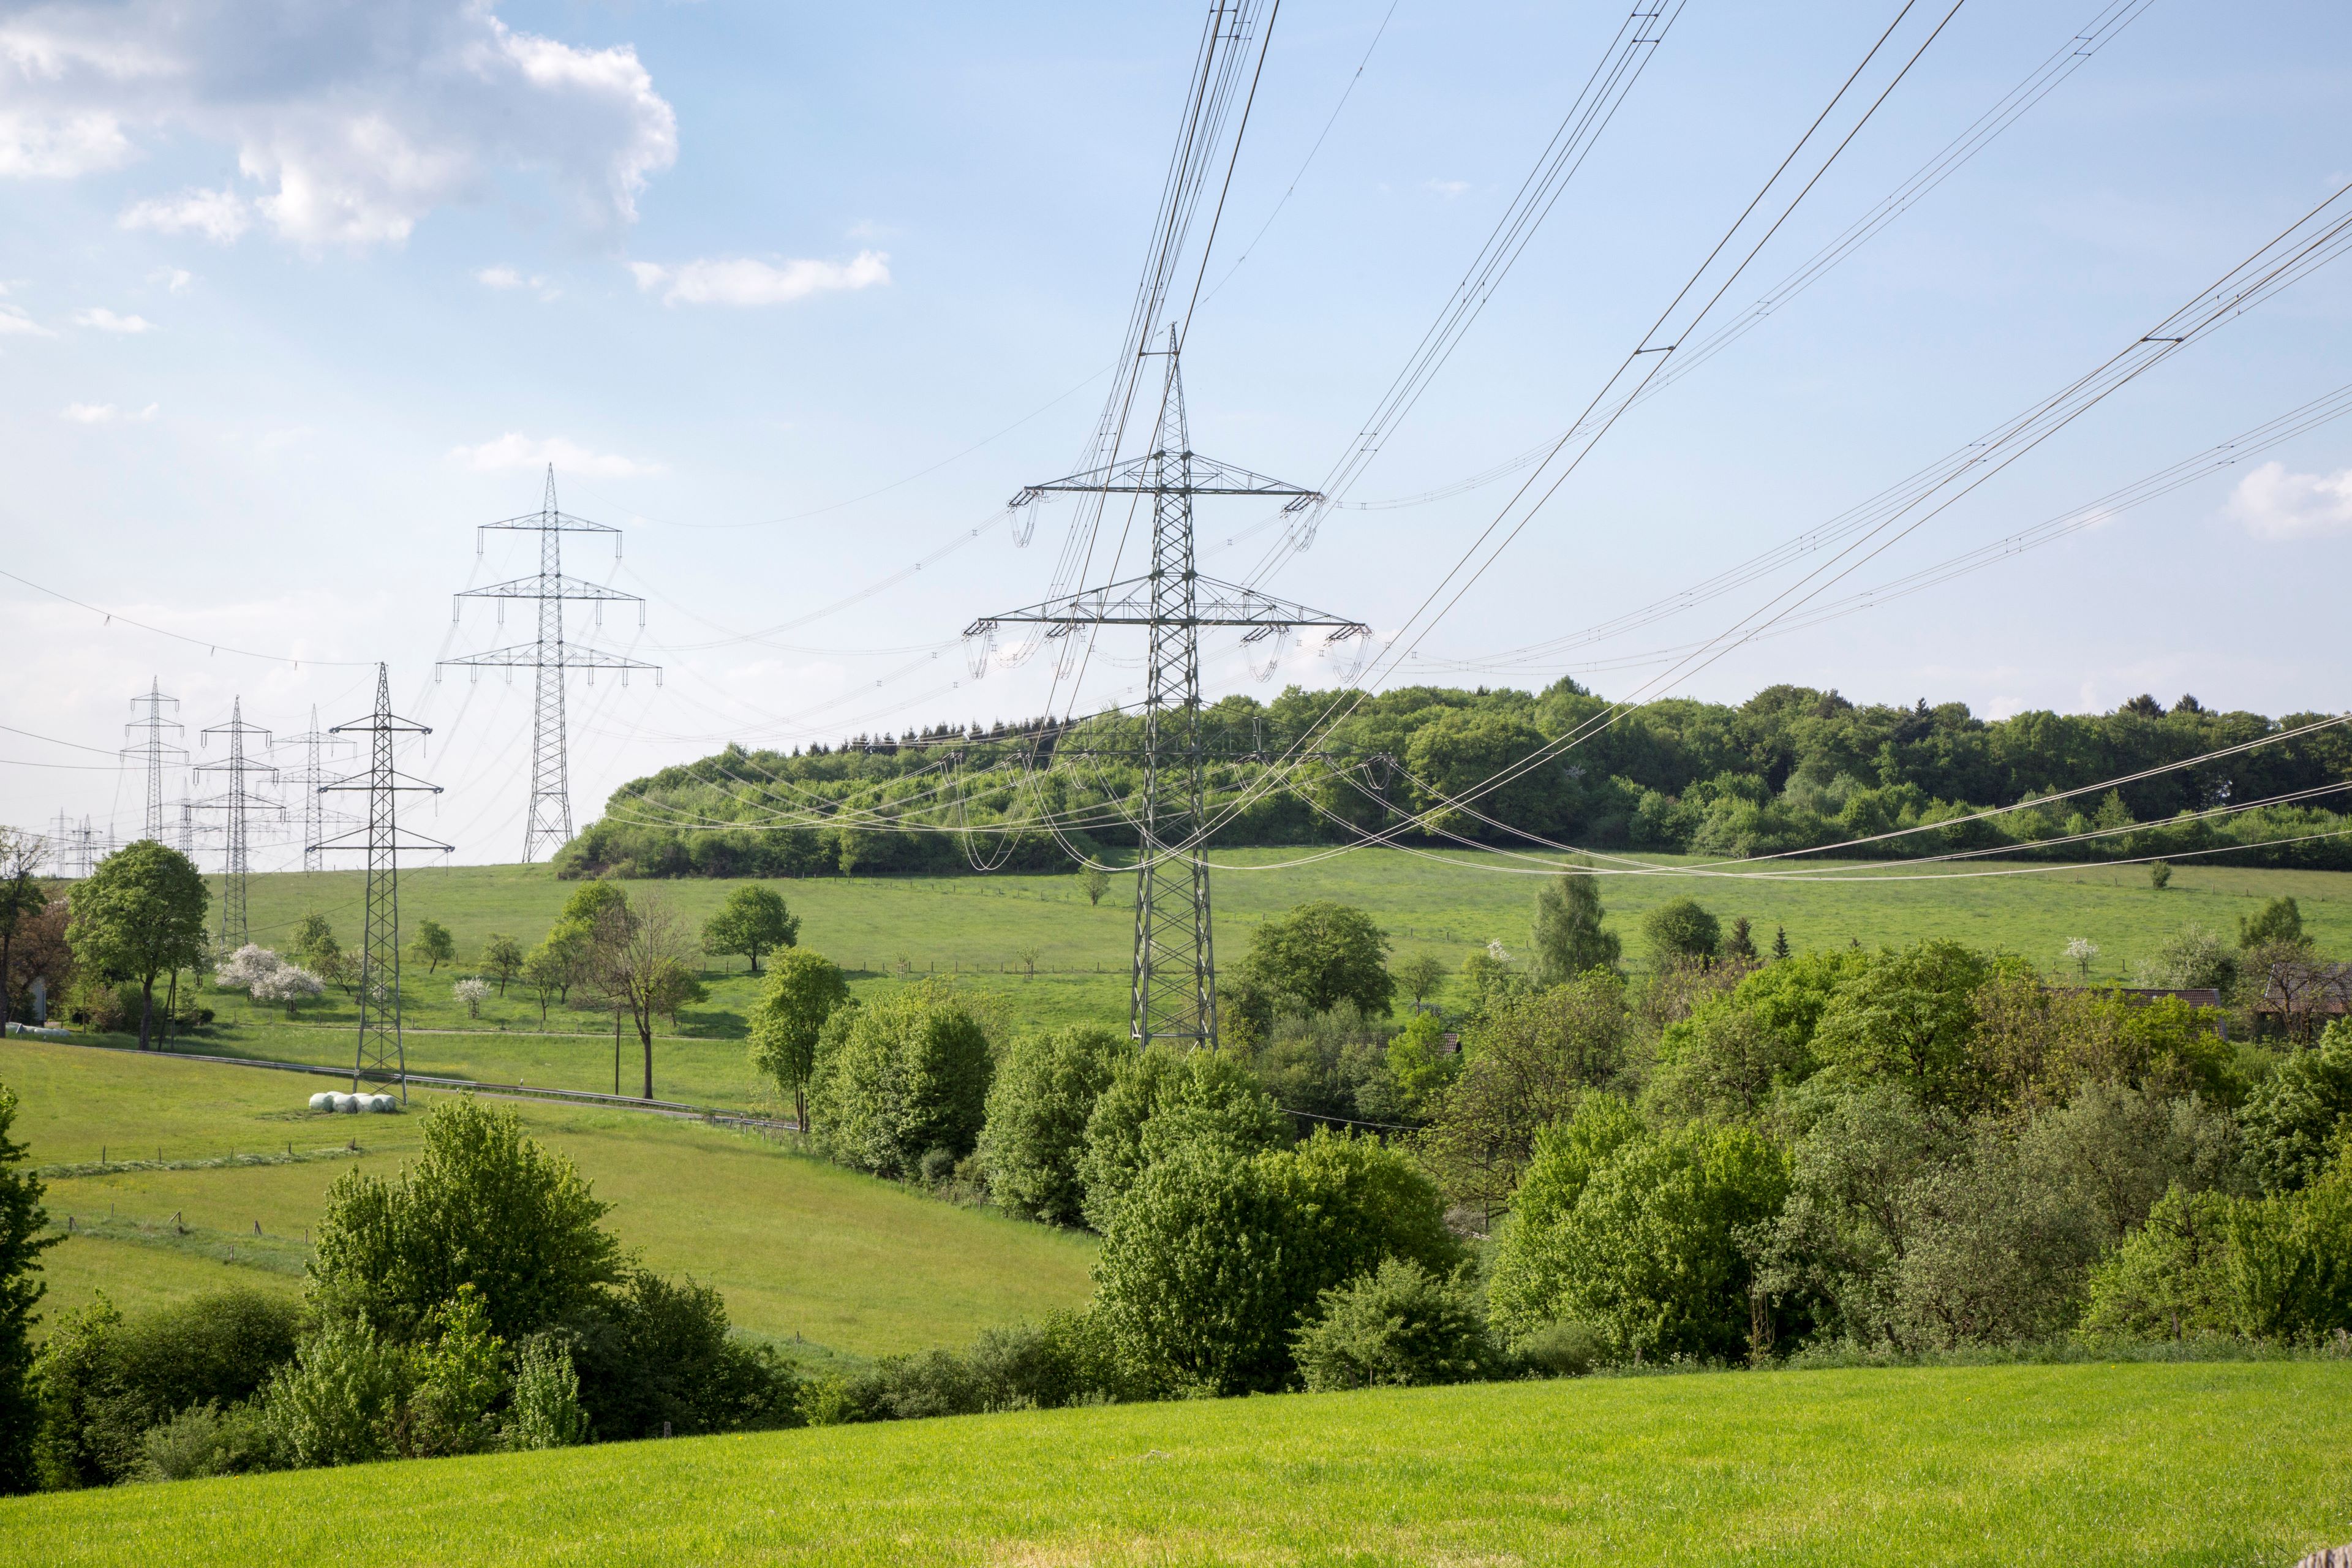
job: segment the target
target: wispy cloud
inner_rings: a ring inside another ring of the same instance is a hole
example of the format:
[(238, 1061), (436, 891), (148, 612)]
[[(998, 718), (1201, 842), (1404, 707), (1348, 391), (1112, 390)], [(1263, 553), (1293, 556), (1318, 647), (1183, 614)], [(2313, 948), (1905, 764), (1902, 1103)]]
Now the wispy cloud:
[(152, 421), (158, 415), (160, 405), (152, 403), (138, 410), (125, 411), (111, 404), (92, 404), (74, 403), (67, 405), (61, 412), (61, 417), (75, 423), (96, 426), (118, 423), (136, 423)]
[(618, 478), (637, 477), (663, 472), (663, 465), (636, 460), (615, 454), (597, 453), (560, 437), (534, 439), (511, 432), (478, 445), (456, 447), (449, 455), (477, 472), (540, 468), (551, 463), (560, 470), (597, 477)]
[(249, 227), (253, 213), (244, 199), (231, 189), (189, 189), (175, 196), (139, 201), (118, 216), (118, 226), (127, 229), (148, 229), (165, 234), (196, 234), (216, 243), (232, 243)]
[(525, 280), (516, 268), (502, 265), (481, 268), (473, 275), (482, 285), (494, 289), (508, 289), (522, 287)]
[(94, 307), (77, 312), (73, 319), (76, 324), (111, 333), (135, 335), (153, 330), (153, 323), (135, 314), (120, 315), (104, 307)]
[(1459, 196), (1472, 188), (1467, 181), (1430, 179), (1424, 183), (1424, 188), (1449, 199)]
[(0, 305), (0, 336), (25, 336), (55, 337), (55, 331), (37, 323), (17, 307)]
[(171, 294), (183, 295), (188, 292), (193, 281), (193, 276), (188, 270), (169, 267), (152, 275), (152, 280), (163, 283)]
[(2280, 461), (2270, 461), (2248, 472), (2234, 488), (2224, 512), (2256, 537), (2273, 540), (2299, 539), (2352, 531), (2352, 468), (2328, 474), (2291, 473)]
[(674, 266), (642, 262), (629, 264), (641, 291), (661, 290), (664, 303), (719, 304), (745, 307), (790, 303), (819, 292), (860, 289), (890, 282), (887, 254), (867, 249), (845, 263), (787, 258), (774, 264), (749, 258), (699, 259)]

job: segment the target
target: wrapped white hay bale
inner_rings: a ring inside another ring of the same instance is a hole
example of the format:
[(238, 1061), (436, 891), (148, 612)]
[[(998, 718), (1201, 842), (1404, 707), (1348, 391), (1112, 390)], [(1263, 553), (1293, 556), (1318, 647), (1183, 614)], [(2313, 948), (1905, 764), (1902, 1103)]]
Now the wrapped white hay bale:
[(315, 1112), (334, 1110), (335, 1094), (331, 1091), (320, 1091), (310, 1097), (308, 1104), (310, 1110)]
[(347, 1093), (338, 1092), (332, 1095), (333, 1110), (341, 1113), (356, 1113), (359, 1108), (357, 1096)]
[(394, 1096), (387, 1093), (376, 1093), (367, 1097), (369, 1110), (375, 1113), (390, 1114), (398, 1112), (398, 1105)]

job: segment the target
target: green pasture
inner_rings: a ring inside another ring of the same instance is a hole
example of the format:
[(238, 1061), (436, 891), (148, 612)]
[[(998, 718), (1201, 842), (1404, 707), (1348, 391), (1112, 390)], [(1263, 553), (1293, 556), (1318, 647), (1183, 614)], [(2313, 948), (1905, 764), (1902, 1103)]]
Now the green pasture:
[[(934, 1199), (839, 1168), (751, 1133), (650, 1113), (510, 1101), (532, 1135), (572, 1156), (614, 1209), (607, 1224), (653, 1268), (718, 1286), (740, 1327), (864, 1356), (966, 1342), (977, 1331), (1080, 1303), (1088, 1293), (1091, 1240)], [(47, 1312), (83, 1302), (100, 1287), (123, 1305), (184, 1295), (229, 1278), (268, 1288), (299, 1284), (284, 1271), (288, 1247), (299, 1257), (331, 1181), (353, 1163), (388, 1175), (417, 1149), (419, 1117), (313, 1115), (303, 1107), (323, 1079), (16, 1038), (0, 1045), (0, 1077), (23, 1101), (16, 1133), (48, 1174), (46, 1204), (56, 1224), (99, 1228), (53, 1250)], [(268, 1164), (219, 1163), (228, 1155), (286, 1154), (345, 1151), (347, 1155)], [(415, 1112), (436, 1098), (420, 1092)]]
[(0, 1531), (23, 1561), (64, 1565), (552, 1563), (1103, 1564), (1449, 1564), (1731, 1563), (1857, 1568), (1876, 1564), (2272, 1565), (2352, 1537), (2352, 1447), (2332, 1438), (2329, 1413), (2352, 1401), (2352, 1363), (2294, 1363), (1708, 1373), (1122, 1406), (718, 1437), (117, 1489), (0, 1500)]
[[(2121, 980), (2168, 934), (2191, 921), (2233, 934), (2238, 918), (2281, 893), (2294, 895), (2324, 951), (2352, 951), (2352, 874), (2249, 869), (2182, 863), (2163, 892), (2152, 889), (2145, 868), (1962, 861), (1941, 868), (1986, 874), (1934, 879), (1853, 862), (1824, 862), (1815, 876), (1848, 880), (1786, 879), (1780, 863), (1750, 863), (1697, 876), (1689, 858), (1657, 858), (1604, 880), (1609, 920), (1638, 963), (1640, 915), (1672, 897), (1695, 896), (1726, 921), (1748, 917), (1762, 946), (1782, 927), (1796, 951), (1946, 937), (2018, 952), (2054, 970), (2070, 938), (2087, 937), (2100, 946), (2091, 976)], [(862, 992), (936, 973), (966, 975), (1010, 998), (1016, 1021), (1037, 1025), (1124, 1017), (1132, 929), (1131, 880), (1122, 876), (1098, 906), (1088, 905), (1074, 876), (959, 876), (771, 881), (802, 919), (801, 942), (842, 963)], [(1543, 867), (1503, 854), (1302, 848), (1220, 851), (1214, 884), (1219, 952), (1237, 956), (1255, 924), (1307, 900), (1333, 899), (1369, 909), (1391, 934), (1398, 957), (1430, 952), (1452, 965), (1492, 939), (1515, 951), (1526, 941)], [(573, 888), (540, 865), (418, 869), (402, 880), (403, 921), (436, 920), (453, 931), (460, 955), (457, 968), (404, 975), (410, 1022), (421, 1028), (536, 1034), (540, 1010), (519, 985), (469, 1019), (449, 990), (494, 931), (530, 943), (543, 934)], [(281, 942), (305, 910), (325, 912), (348, 946), (356, 939), (362, 879), (353, 871), (258, 875), (249, 881), (254, 940)], [(577, 1076), (546, 1080), (593, 1089), (593, 1038), (543, 1051), (479, 1037), (446, 1044), (428, 1035), (416, 1046), (425, 1062), (478, 1061), (476, 1077), (508, 1079), (534, 1068)], [(211, 1000), (246, 1050), (326, 1060), (299, 1046), (310, 1025), (348, 1022), (351, 1001), (336, 990), (289, 1028), (278, 1013), (232, 996)], [(736, 1038), (757, 989), (740, 959), (712, 960), (710, 1002), (683, 1014), (686, 1038)], [(657, 893), (698, 926), (737, 883), (689, 879), (627, 884), (633, 897)], [(680, 1047), (678, 1093), (693, 1083), (734, 1099), (746, 1087), (739, 1058)], [(611, 1088), (610, 1016), (560, 1006), (550, 1015), (550, 1031), (604, 1037), (602, 1082)]]

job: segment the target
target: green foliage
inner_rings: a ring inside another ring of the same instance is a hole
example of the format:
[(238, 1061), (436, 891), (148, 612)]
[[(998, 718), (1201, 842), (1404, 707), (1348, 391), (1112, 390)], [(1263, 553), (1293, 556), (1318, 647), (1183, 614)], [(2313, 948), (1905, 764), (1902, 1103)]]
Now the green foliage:
[(1087, 1224), (1104, 1231), (1124, 1198), (1150, 1166), (1180, 1143), (1207, 1142), (1241, 1156), (1284, 1146), (1291, 1141), (1288, 1124), (1255, 1077), (1232, 1053), (1206, 1050), (1179, 1051), (1163, 1044), (1120, 1058), (1112, 1083), (1099, 1096), (1087, 1124), (1085, 1150), (1078, 1163)]
[(798, 1425), (799, 1377), (772, 1346), (731, 1339), (725, 1302), (715, 1289), (688, 1281), (681, 1285), (638, 1268), (593, 1311), (576, 1314), (565, 1325), (590, 1429), (602, 1441), (715, 1432)]
[(384, 1343), (363, 1319), (331, 1321), (299, 1344), (296, 1363), (279, 1373), (263, 1394), (262, 1408), (271, 1447), (291, 1466), (304, 1468), (364, 1463), (397, 1456), (396, 1430), (402, 1407), (414, 1387), (414, 1371), (401, 1348)]
[(567, 1342), (561, 1335), (540, 1333), (524, 1341), (517, 1355), (510, 1405), (503, 1432), (506, 1447), (520, 1450), (541, 1450), (575, 1446), (587, 1440), (588, 1421), (581, 1402), (581, 1386)]
[(102, 1296), (88, 1309), (65, 1314), (45, 1345), (36, 1375), (42, 1406), (38, 1443), (43, 1486), (52, 1489), (104, 1484), (138, 1478), (148, 1462), (143, 1442), (147, 1432), (199, 1405), (232, 1410), (253, 1396), (294, 1353), (299, 1310), (279, 1298), (233, 1287), (125, 1319)]
[(620, 1268), (616, 1242), (598, 1224), (609, 1206), (596, 1199), (571, 1160), (526, 1137), (514, 1112), (464, 1100), (440, 1104), (425, 1118), (418, 1163), (390, 1182), (357, 1167), (336, 1178), (318, 1230), (312, 1279), (329, 1316), (363, 1320), (403, 1342), (425, 1333), (433, 1315), (467, 1287), (478, 1292), (492, 1333), (511, 1342), (593, 1302)]
[(191, 861), (152, 839), (142, 839), (105, 858), (89, 876), (76, 883), (69, 895), (71, 919), (68, 935), (78, 964), (94, 973), (129, 980), (141, 987), (140, 1043), (143, 1048), (149, 1042), (153, 985), (158, 974), (196, 964), (204, 954), (204, 919), (209, 894)]
[(1110, 877), (1104, 869), (1097, 866), (1089, 866), (1083, 868), (1078, 875), (1080, 887), (1091, 906), (1098, 906), (1102, 899), (1109, 891)]
[(412, 1357), (415, 1386), (398, 1423), (397, 1443), (404, 1456), (425, 1457), (480, 1452), (499, 1445), (499, 1426), (490, 1411), (509, 1389), (504, 1342), (491, 1331), (480, 1294), (468, 1283), (429, 1314), (425, 1342)]
[(1432, 954), (1424, 952), (1407, 958), (1393, 968), (1395, 979), (1416, 1003), (1423, 1001), (1443, 984), (1447, 972), (1444, 963)]
[(407, 950), (409, 958), (426, 964), (428, 974), (436, 972), (440, 963), (452, 961), (456, 953), (455, 938), (446, 926), (429, 919), (418, 921)]
[(1642, 1131), (1621, 1102), (1594, 1095), (1565, 1126), (1549, 1131), (1539, 1143), (1496, 1256), (1489, 1296), (1496, 1327), (1508, 1335), (1526, 1335), (1552, 1321), (1575, 1321), (1592, 1328), (1616, 1360), (1643, 1361), (1681, 1356), (1727, 1360), (1769, 1351), (1771, 1339), (1751, 1313), (1751, 1266), (1739, 1243), (1747, 1231), (1776, 1215), (1790, 1185), (1786, 1160), (1750, 1129), (1695, 1123), (1655, 1137)]
[(761, 953), (794, 945), (801, 924), (779, 893), (755, 883), (737, 888), (702, 927), (704, 949), (714, 954), (740, 954), (748, 957), (751, 973), (757, 974)]
[(798, 1410), (809, 1426), (831, 1426), (1024, 1409), (1051, 1409), (1123, 1401), (1139, 1396), (1133, 1380), (1122, 1367), (1100, 1319), (1087, 1312), (1056, 1312), (1039, 1324), (983, 1331), (963, 1353), (939, 1348), (919, 1355), (887, 1356), (854, 1372), (835, 1374), (803, 1384)]
[(2273, 943), (2299, 943), (2306, 940), (2299, 907), (2293, 896), (2280, 896), (2270, 900), (2255, 916), (2241, 918), (2239, 923), (2239, 943), (2242, 949), (2252, 949)]
[(1097, 1309), (1124, 1359), (1152, 1386), (1169, 1391), (1227, 1394), (1286, 1387), (1295, 1374), (1290, 1335), (1323, 1291), (1397, 1256), (1448, 1276), (1460, 1260), (1459, 1247), (1444, 1227), (1435, 1190), (1402, 1154), (1370, 1142), (1320, 1134), (1297, 1149), (1244, 1157), (1206, 1140), (1186, 1142), (1152, 1164), (1113, 1214), (1097, 1266)]
[(1855, 949), (1810, 952), (1791, 957), (1783, 951), (1770, 965), (1743, 978), (1733, 992), (1735, 1001), (1793, 1048), (1810, 1051), (1822, 1015), (1839, 984), (1868, 968), (1869, 957)]
[(1394, 1121), (1399, 1108), (1392, 1103), (1385, 1059), (1389, 1028), (1365, 1016), (1352, 1002), (1342, 1000), (1325, 1012), (1279, 1012), (1264, 1039), (1251, 1054), (1253, 1068), (1279, 1106), (1286, 1111), (1374, 1121)]
[(1720, 922), (1692, 898), (1677, 898), (1650, 910), (1643, 919), (1642, 929), (1655, 963), (1663, 967), (1680, 961), (1710, 960), (1718, 955), (1721, 942)]
[(1970, 999), (1978, 1023), (1969, 1048), (1980, 1104), (1992, 1109), (2063, 1104), (2085, 1084), (2109, 1082), (2155, 1089), (2168, 1097), (2194, 1093), (2221, 1103), (2234, 1103), (2243, 1093), (2230, 1045), (2221, 1037), (2219, 1013), (2171, 997), (2147, 999), (2125, 995), (2106, 988), (2046, 986), (2026, 973), (1995, 973)]
[(2151, 888), (2156, 891), (2162, 892), (2169, 887), (2173, 870), (2169, 864), (2161, 860), (2149, 862), (2148, 870)]
[(2154, 1205), (2145, 1224), (2094, 1270), (2082, 1329), (2090, 1335), (2181, 1341), (2232, 1333), (2237, 1326), (2231, 1274), (2228, 1223), (2236, 1203), (2219, 1191), (2190, 1192), (2176, 1185)]
[(583, 931), (592, 931), (607, 912), (625, 917), (628, 908), (625, 891), (615, 882), (597, 879), (584, 881), (569, 894), (556, 924), (575, 926)]
[[(331, 924), (323, 913), (314, 910), (305, 912), (296, 924), (287, 944), (289, 953), (307, 965), (323, 943), (335, 942)], [(339, 942), (334, 950), (340, 953)]]
[(1989, 1092), (1969, 1050), (1977, 1019), (1972, 995), (1996, 971), (1989, 957), (1955, 941), (1932, 940), (1874, 956), (1864, 967), (1841, 980), (1823, 1006), (1812, 1044), (1815, 1052), (1843, 1083), (1893, 1082), (1927, 1105), (1969, 1110), (1986, 1103)]
[(1477, 1207), (1490, 1218), (1507, 1207), (1543, 1128), (1571, 1114), (1589, 1091), (1615, 1083), (1623, 1069), (1633, 1028), (1622, 984), (1605, 972), (1590, 971), (1574, 982), (1540, 992), (1505, 994), (1462, 1031), (1463, 1062), (1458, 1075), (1428, 1108), (1431, 1124), (1421, 1152), (1452, 1202)]
[(1810, 1050), (1764, 1023), (1754, 1010), (1727, 1000), (1700, 1003), (1689, 1017), (1668, 1026), (1661, 1040), (1649, 1093), (1655, 1103), (1684, 1118), (1755, 1115), (1775, 1090), (1803, 1081), (1816, 1066)]
[(1752, 923), (1747, 916), (1734, 919), (1729, 934), (1724, 939), (1722, 956), (1727, 960), (1752, 964), (1760, 961), (1752, 932)]
[(1383, 964), (1389, 940), (1365, 910), (1323, 900), (1299, 905), (1282, 916), (1264, 921), (1252, 933), (1249, 947), (1235, 973), (1235, 993), (1245, 1008), (1263, 1024), (1287, 1006), (1318, 1013), (1347, 1000), (1366, 1015), (1385, 1015), (1391, 1008), (1395, 984)]
[(142, 1479), (178, 1480), (245, 1473), (273, 1468), (277, 1459), (265, 1414), (257, 1404), (239, 1404), (225, 1409), (209, 1401), (190, 1406), (144, 1433), (142, 1440)]
[(806, 1089), (814, 1068), (817, 1043), (827, 1021), (848, 999), (848, 986), (839, 968), (814, 951), (795, 947), (781, 954), (772, 968), (765, 989), (748, 1023), (751, 1067), (793, 1097), (797, 1119), (806, 1127)]
[(2240, 1203), (2227, 1215), (2231, 1272), (2238, 1330), (2256, 1338), (2317, 1343), (2352, 1331), (2352, 1139), (2338, 1142), (2336, 1158), (2326, 1172), (2304, 1189)]
[(10, 1137), (19, 1103), (14, 1091), (0, 1084), (0, 1495), (32, 1489), (36, 1478), (32, 1436), (35, 1427), (35, 1395), (30, 1381), (34, 1358), (29, 1331), (47, 1285), (38, 1277), (40, 1254), (60, 1239), (45, 1234), (48, 1217), (42, 1205), (43, 1183), (29, 1171), (19, 1169), (27, 1161), (26, 1146)]
[(1532, 931), (1533, 968), (1536, 984), (1546, 986), (1567, 983), (1593, 968), (1614, 969), (1622, 953), (1619, 937), (1603, 929), (1598, 877), (1569, 871), (1539, 889)]
[(1089, 1120), (1102, 1093), (1113, 1082), (1119, 1062), (1133, 1053), (1129, 1041), (1103, 1028), (1075, 1027), (1017, 1037), (1006, 1049), (988, 1094), (985, 1127), (979, 1144), (993, 1200), (1006, 1212), (1051, 1224), (1075, 1226), (1083, 1221), (1085, 1191), (1079, 1170)]
[(1916, 1218), (1915, 1233), (1894, 1275), (1892, 1321), (1897, 1342), (1914, 1348), (1948, 1349), (2036, 1342), (2061, 1333), (2078, 1321), (2086, 1286), (2086, 1270), (2102, 1247), (2102, 1230), (2091, 1207), (2034, 1157), (2035, 1152), (1996, 1126), (1982, 1126), (1961, 1158), (1923, 1171), (1904, 1197)]
[(1390, 1077), (1391, 1099), (1402, 1114), (1423, 1120), (1460, 1070), (1461, 1054), (1444, 1049), (1445, 1024), (1440, 1016), (1417, 1010), (1409, 1016), (1402, 1029), (1389, 1041), (1384, 1061)]
[(912, 987), (873, 1005), (837, 1012), (823, 1029), (817, 1045), (808, 1099), (810, 1129), (833, 1158), (854, 1168), (889, 1177), (913, 1176), (935, 1149), (952, 1162), (972, 1152), (983, 1123), (992, 1068), (988, 1037), (966, 1005), (946, 988)]
[(1301, 1327), (1295, 1337), (1294, 1355), (1307, 1389), (1321, 1391), (1381, 1386), (1410, 1386), (1476, 1381), (1493, 1376), (1500, 1364), (1474, 1291), (1465, 1281), (1435, 1277), (1415, 1262), (1392, 1257), (1382, 1259), (1375, 1270), (1320, 1294), (1318, 1314)]
[(2145, 975), (2149, 984), (2176, 988), (2213, 988), (2226, 1000), (2234, 993), (2240, 974), (2240, 963), (2238, 955), (2221, 934), (2190, 921), (2159, 944)]
[(520, 942), (510, 936), (493, 932), (486, 941), (482, 950), (479, 965), (484, 973), (496, 981), (502, 997), (509, 983), (524, 972), (527, 961), (525, 952)]
[(2332, 1023), (2315, 1048), (2291, 1053), (2252, 1090), (2239, 1113), (2246, 1168), (2265, 1192), (2297, 1190), (2316, 1177), (2328, 1163), (2333, 1144), (2352, 1124), (2352, 1021)]

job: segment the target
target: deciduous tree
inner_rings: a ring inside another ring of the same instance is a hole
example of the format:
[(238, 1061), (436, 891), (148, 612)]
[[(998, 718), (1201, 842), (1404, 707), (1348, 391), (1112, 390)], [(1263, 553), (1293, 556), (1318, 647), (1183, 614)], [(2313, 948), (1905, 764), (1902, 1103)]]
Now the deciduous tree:
[(142, 992), (139, 1039), (142, 1049), (150, 1044), (155, 979), (163, 973), (198, 963), (204, 952), (204, 920), (208, 896), (203, 880), (188, 858), (155, 841), (146, 838), (106, 857), (70, 893), (71, 923), (68, 932), (78, 962), (100, 973), (137, 981)]
[(781, 894), (755, 883), (736, 888), (702, 928), (704, 950), (715, 955), (740, 954), (748, 957), (751, 973), (757, 975), (761, 953), (794, 944), (801, 922), (790, 911)]

